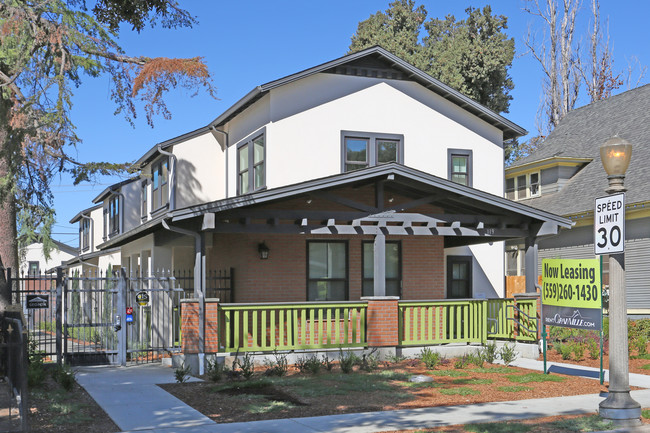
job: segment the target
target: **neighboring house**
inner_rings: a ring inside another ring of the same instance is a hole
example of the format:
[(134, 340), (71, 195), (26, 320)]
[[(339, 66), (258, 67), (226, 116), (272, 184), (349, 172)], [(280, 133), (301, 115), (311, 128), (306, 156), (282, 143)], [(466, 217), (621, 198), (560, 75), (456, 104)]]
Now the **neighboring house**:
[[(575, 224), (573, 229), (539, 241), (539, 267), (543, 258), (594, 258), (594, 217), (595, 198), (606, 196), (607, 178), (600, 159), (599, 146), (613, 136), (618, 135), (633, 144), (632, 159), (625, 178), (626, 194), (626, 243), (625, 250), (628, 314), (650, 314), (650, 304), (648, 276), (648, 264), (650, 257), (650, 199), (648, 162), (650, 158), (650, 127), (645, 119), (650, 109), (650, 85), (646, 85), (571, 111), (533, 153), (506, 169), (506, 197), (524, 204), (565, 216)], [(522, 245), (515, 242), (507, 242), (507, 275), (523, 275), (524, 267), (521, 251)], [(603, 283), (608, 284), (607, 265), (609, 260), (604, 260)]]
[(45, 257), (42, 242), (34, 242), (21, 249), (20, 254), (20, 274), (28, 276), (36, 276), (48, 273), (55, 272), (56, 267), (62, 266), (64, 262), (76, 256), (78, 252), (76, 248), (67, 245), (61, 242), (52, 239), (54, 247), (49, 254), (49, 258)]
[(113, 215), (117, 213), (117, 204), (108, 199), (106, 205), (100, 204), (81, 211), (70, 220), (71, 224), (79, 223), (79, 248), (74, 256), (64, 263), (68, 271), (68, 275), (72, 276), (77, 272), (81, 275), (96, 275), (98, 271), (107, 272), (109, 265), (116, 270), (121, 266), (121, 255), (118, 248), (98, 250), (97, 246), (107, 240), (113, 224), (117, 224), (116, 219)]
[(236, 276), (235, 302), (354, 300), (367, 295), (395, 295), (407, 300), (504, 296), (504, 239), (529, 238), (529, 257), (534, 251), (534, 239), (571, 225), (568, 220), (503, 198), (504, 141), (523, 135), (525, 130), (377, 46), (346, 56), (257, 87), (205, 127), (154, 146), (140, 158), (141, 178), (111, 186), (95, 199), (104, 211), (104, 241), (98, 246), (102, 251), (120, 247), (121, 263), (129, 272), (148, 276), (160, 270), (194, 269), (195, 280), (205, 281), (207, 270), (235, 269)]

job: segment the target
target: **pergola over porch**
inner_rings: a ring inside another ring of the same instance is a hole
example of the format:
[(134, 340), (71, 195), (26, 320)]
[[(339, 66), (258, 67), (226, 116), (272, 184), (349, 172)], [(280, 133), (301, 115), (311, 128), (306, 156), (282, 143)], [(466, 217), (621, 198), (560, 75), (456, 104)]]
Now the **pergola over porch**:
[[(374, 296), (385, 296), (385, 272), (386, 236), (443, 236), (445, 248), (523, 238), (526, 246), (526, 292), (534, 292), (537, 279), (537, 241), (540, 237), (557, 233), (560, 227), (571, 228), (571, 222), (567, 219), (435, 176), (393, 163), (282, 187), (265, 190), (176, 211), (170, 214), (161, 222), (167, 229), (193, 236), (195, 240), (195, 281), (204, 281), (206, 270), (205, 236), (209, 233), (236, 233), (281, 234), (372, 236), (374, 240)], [(195, 293), (198, 299), (204, 298), (203, 284), (195, 284)]]

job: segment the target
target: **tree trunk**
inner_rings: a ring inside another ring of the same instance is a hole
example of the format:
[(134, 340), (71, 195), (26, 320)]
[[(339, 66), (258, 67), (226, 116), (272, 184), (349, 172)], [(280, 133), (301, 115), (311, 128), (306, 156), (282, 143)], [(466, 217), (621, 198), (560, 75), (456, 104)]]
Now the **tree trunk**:
[[(0, 268), (3, 263), (5, 268), (12, 268), (12, 275), (17, 275), (19, 267), (17, 237), (16, 210), (15, 196), (12, 188), (4, 188), (0, 195)], [(8, 100), (0, 98), (0, 182), (7, 180), (9, 184), (13, 184), (15, 177), (12, 172), (10, 161), (13, 147), (11, 141), (11, 136), (9, 130), (9, 117), (11, 104)], [(11, 291), (7, 284), (0, 286), (0, 309), (4, 310), (3, 306), (11, 303)]]

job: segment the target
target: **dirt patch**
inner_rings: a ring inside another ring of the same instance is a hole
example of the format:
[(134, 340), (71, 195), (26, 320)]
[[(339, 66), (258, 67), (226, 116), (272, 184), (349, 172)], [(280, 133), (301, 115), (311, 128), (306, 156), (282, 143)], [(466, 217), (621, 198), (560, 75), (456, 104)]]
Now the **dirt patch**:
[[(462, 369), (455, 369), (452, 361), (429, 372), (420, 361), (407, 360), (396, 363), (383, 363), (378, 370), (371, 372), (356, 371), (348, 375), (341, 373), (337, 366), (330, 372), (322, 372), (316, 375), (303, 374), (293, 370), (286, 377), (272, 379), (261, 388), (249, 389), (244, 393), (245, 381), (240, 388), (231, 388), (233, 382), (172, 384), (160, 385), (164, 389), (218, 423), (238, 422), (295, 417), (304, 417), (350, 413), (457, 405), (598, 393), (606, 390), (597, 380), (564, 376), (550, 375), (559, 381), (542, 381), (540, 372), (517, 368), (485, 364), (482, 370), (472, 366)], [(262, 409), (253, 400), (273, 396), (283, 396), (275, 407)], [(433, 377), (433, 383), (415, 385), (407, 381), (413, 375), (424, 375)], [(237, 390), (225, 392), (223, 387)], [(310, 384), (312, 389), (321, 391), (309, 392)]]

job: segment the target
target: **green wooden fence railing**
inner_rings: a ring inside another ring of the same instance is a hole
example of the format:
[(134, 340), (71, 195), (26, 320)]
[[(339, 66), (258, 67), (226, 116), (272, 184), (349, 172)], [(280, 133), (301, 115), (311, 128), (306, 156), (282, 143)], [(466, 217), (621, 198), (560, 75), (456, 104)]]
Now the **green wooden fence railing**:
[(219, 315), (219, 338), (221, 349), (227, 352), (261, 351), (350, 347), (366, 347), (366, 318), (367, 304), (351, 302), (326, 302), (322, 303), (294, 304), (290, 303), (274, 304), (221, 304)]

